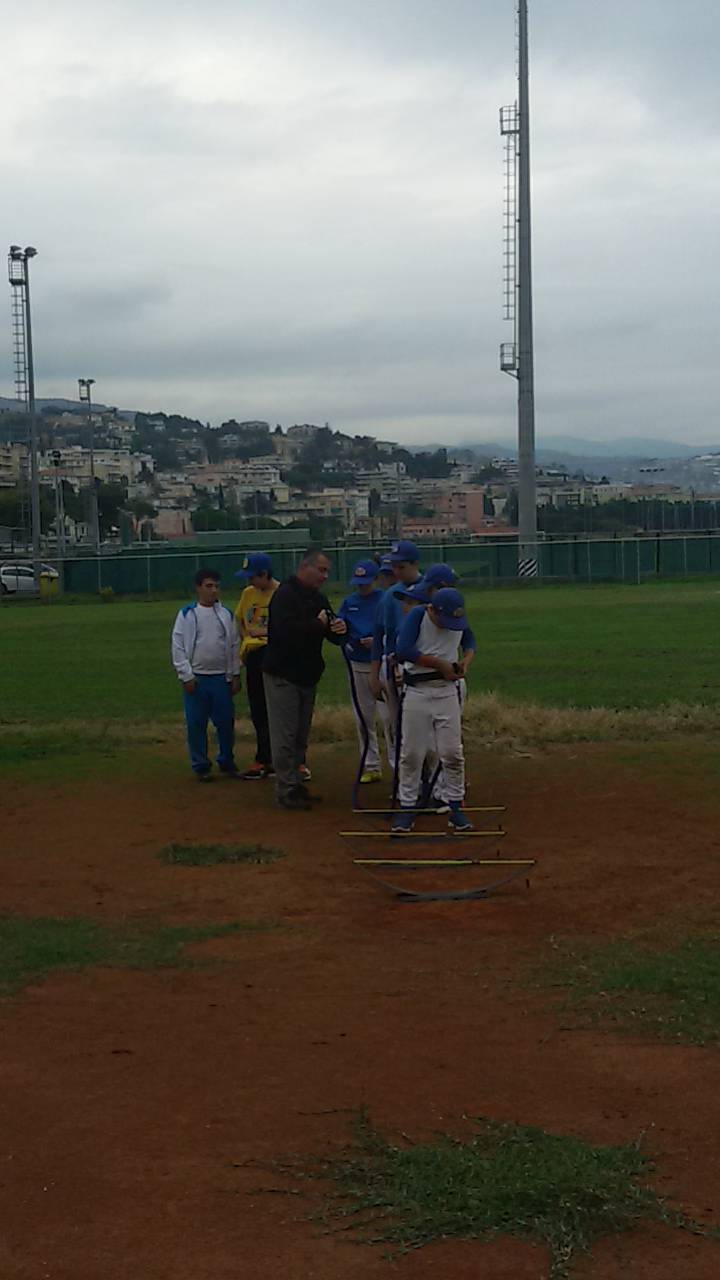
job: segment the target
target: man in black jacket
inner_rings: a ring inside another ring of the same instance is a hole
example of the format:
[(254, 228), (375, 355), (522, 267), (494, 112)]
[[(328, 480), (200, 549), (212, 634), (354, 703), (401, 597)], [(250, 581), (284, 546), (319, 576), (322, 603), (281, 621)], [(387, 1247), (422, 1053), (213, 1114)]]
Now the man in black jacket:
[(304, 555), (295, 574), (282, 583), (274, 593), (269, 608), (268, 637), (263, 666), (263, 677), (268, 713), (273, 763), (275, 771), (278, 804), (287, 810), (308, 810), (311, 805), (311, 799), (298, 768), (304, 762), (311, 725), (317, 685), (324, 670), (322, 644), (325, 639), (340, 645), (347, 630), (345, 622), (335, 617), (327, 599), (320, 590), (329, 575), (330, 561), (322, 551), (311, 550)]

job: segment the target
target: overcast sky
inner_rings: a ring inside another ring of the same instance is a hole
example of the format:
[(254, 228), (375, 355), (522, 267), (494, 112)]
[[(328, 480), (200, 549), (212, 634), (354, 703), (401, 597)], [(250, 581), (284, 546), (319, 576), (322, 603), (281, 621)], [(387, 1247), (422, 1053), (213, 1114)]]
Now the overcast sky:
[[(95, 376), (97, 399), (124, 407), (181, 412), (217, 423), (229, 416), (283, 423), (313, 421), (409, 442), (510, 439), (515, 431), (515, 382), (499, 372), (498, 345), (512, 335), (501, 315), (502, 156), (497, 109), (514, 98), (514, 0), (171, 0), (28, 0), (3, 15), (3, 241), (37, 245), (32, 284), (38, 395), (74, 396), (77, 376)], [(530, 0), (537, 418), (538, 438), (561, 434), (600, 439), (641, 435), (720, 444), (717, 385), (720, 276), (720, 7), (715, 0)], [(9, 320), (0, 360), (0, 394), (13, 395)]]

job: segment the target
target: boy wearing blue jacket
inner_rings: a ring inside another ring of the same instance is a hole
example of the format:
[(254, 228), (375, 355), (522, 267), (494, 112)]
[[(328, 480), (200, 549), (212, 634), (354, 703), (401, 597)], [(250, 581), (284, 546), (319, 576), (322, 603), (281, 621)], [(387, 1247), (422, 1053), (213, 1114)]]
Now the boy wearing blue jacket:
[(429, 750), (436, 748), (443, 772), (443, 794), (449, 806), (450, 829), (457, 834), (474, 830), (462, 808), (465, 792), (465, 775), (461, 725), (461, 701), (458, 687), (475, 654), (476, 642), (467, 622), (463, 597), (455, 588), (439, 588), (428, 607), (413, 607), (402, 623), (396, 641), (396, 659), (403, 664), (404, 688), (398, 794), (401, 808), (393, 820), (392, 834), (398, 836), (409, 834), (414, 826), (413, 810), (417, 803), (423, 764)]
[(364, 749), (366, 731), (368, 744), (364, 770), (360, 778), (362, 785), (378, 781), (382, 778), (380, 757), (375, 722), (378, 703), (371, 686), (371, 655), (376, 612), (384, 593), (377, 586), (378, 565), (373, 560), (363, 560), (355, 565), (349, 586), (355, 590), (341, 604), (337, 615), (347, 624), (347, 637), (345, 651), (351, 666), (357, 702), (352, 701), (361, 753)]

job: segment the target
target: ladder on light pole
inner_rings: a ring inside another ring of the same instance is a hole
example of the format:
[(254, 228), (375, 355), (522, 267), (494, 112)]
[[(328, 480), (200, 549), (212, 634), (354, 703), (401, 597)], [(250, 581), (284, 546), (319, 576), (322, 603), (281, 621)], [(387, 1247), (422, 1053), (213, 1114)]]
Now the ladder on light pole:
[(503, 259), (504, 317), (513, 323), (513, 341), (500, 344), (500, 369), (516, 378), (518, 385), (518, 577), (537, 578), (538, 572), (537, 509), (535, 463), (534, 355), (533, 332), (530, 164), (528, 12), (527, 0), (516, 0), (518, 71), (518, 97), (516, 102), (500, 110), (500, 129), (505, 141), (504, 253)]

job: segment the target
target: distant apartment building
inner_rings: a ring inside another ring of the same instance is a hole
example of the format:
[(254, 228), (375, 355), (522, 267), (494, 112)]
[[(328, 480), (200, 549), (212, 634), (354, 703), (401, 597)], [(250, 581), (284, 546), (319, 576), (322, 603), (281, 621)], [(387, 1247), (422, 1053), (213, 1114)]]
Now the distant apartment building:
[(439, 516), (445, 514), (453, 524), (460, 524), (463, 528), (472, 532), (478, 532), (485, 526), (487, 514), (486, 493), (485, 487), (469, 485), (454, 487), (438, 495), (435, 508)]
[(246, 461), (229, 459), (215, 464), (189, 465), (186, 470), (187, 478), (197, 485), (210, 489), (217, 488), (220, 484), (225, 488), (235, 487), (266, 492), (282, 484), (281, 471), (275, 456), (254, 458)]
[(191, 535), (193, 531), (192, 520), (190, 512), (176, 507), (168, 506), (160, 506), (157, 510), (157, 514), (151, 521), (154, 533), (158, 537), (169, 539)]
[[(154, 459), (150, 453), (132, 453), (128, 450), (99, 448), (94, 451), (94, 471), (96, 479), (102, 483), (126, 485), (136, 482), (141, 474), (152, 473), (154, 469)], [(92, 474), (90, 449), (74, 445), (62, 447), (41, 455), (39, 469), (41, 481), (50, 482), (60, 475), (77, 490), (90, 484)]]
[(288, 428), (287, 437), (294, 442), (305, 443), (314, 439), (320, 429), (317, 425), (311, 424), (297, 424)]
[(468, 536), (468, 530), (464, 523), (449, 517), (408, 518), (404, 517), (402, 522), (403, 536), (409, 538), (443, 538)]
[(491, 460), (491, 465), (499, 471), (511, 482), (517, 482), (519, 473), (518, 467), (518, 463), (517, 459), (497, 457)]
[(27, 446), (20, 444), (0, 444), (0, 487), (15, 487), (23, 479), (28, 477), (28, 451)]
[(368, 495), (357, 490), (332, 487), (308, 493), (294, 492), (286, 502), (277, 501), (272, 516), (282, 522), (287, 523), (302, 516), (310, 516), (314, 515), (339, 519), (347, 530), (354, 531), (360, 522), (367, 519), (369, 514), (369, 502)]

